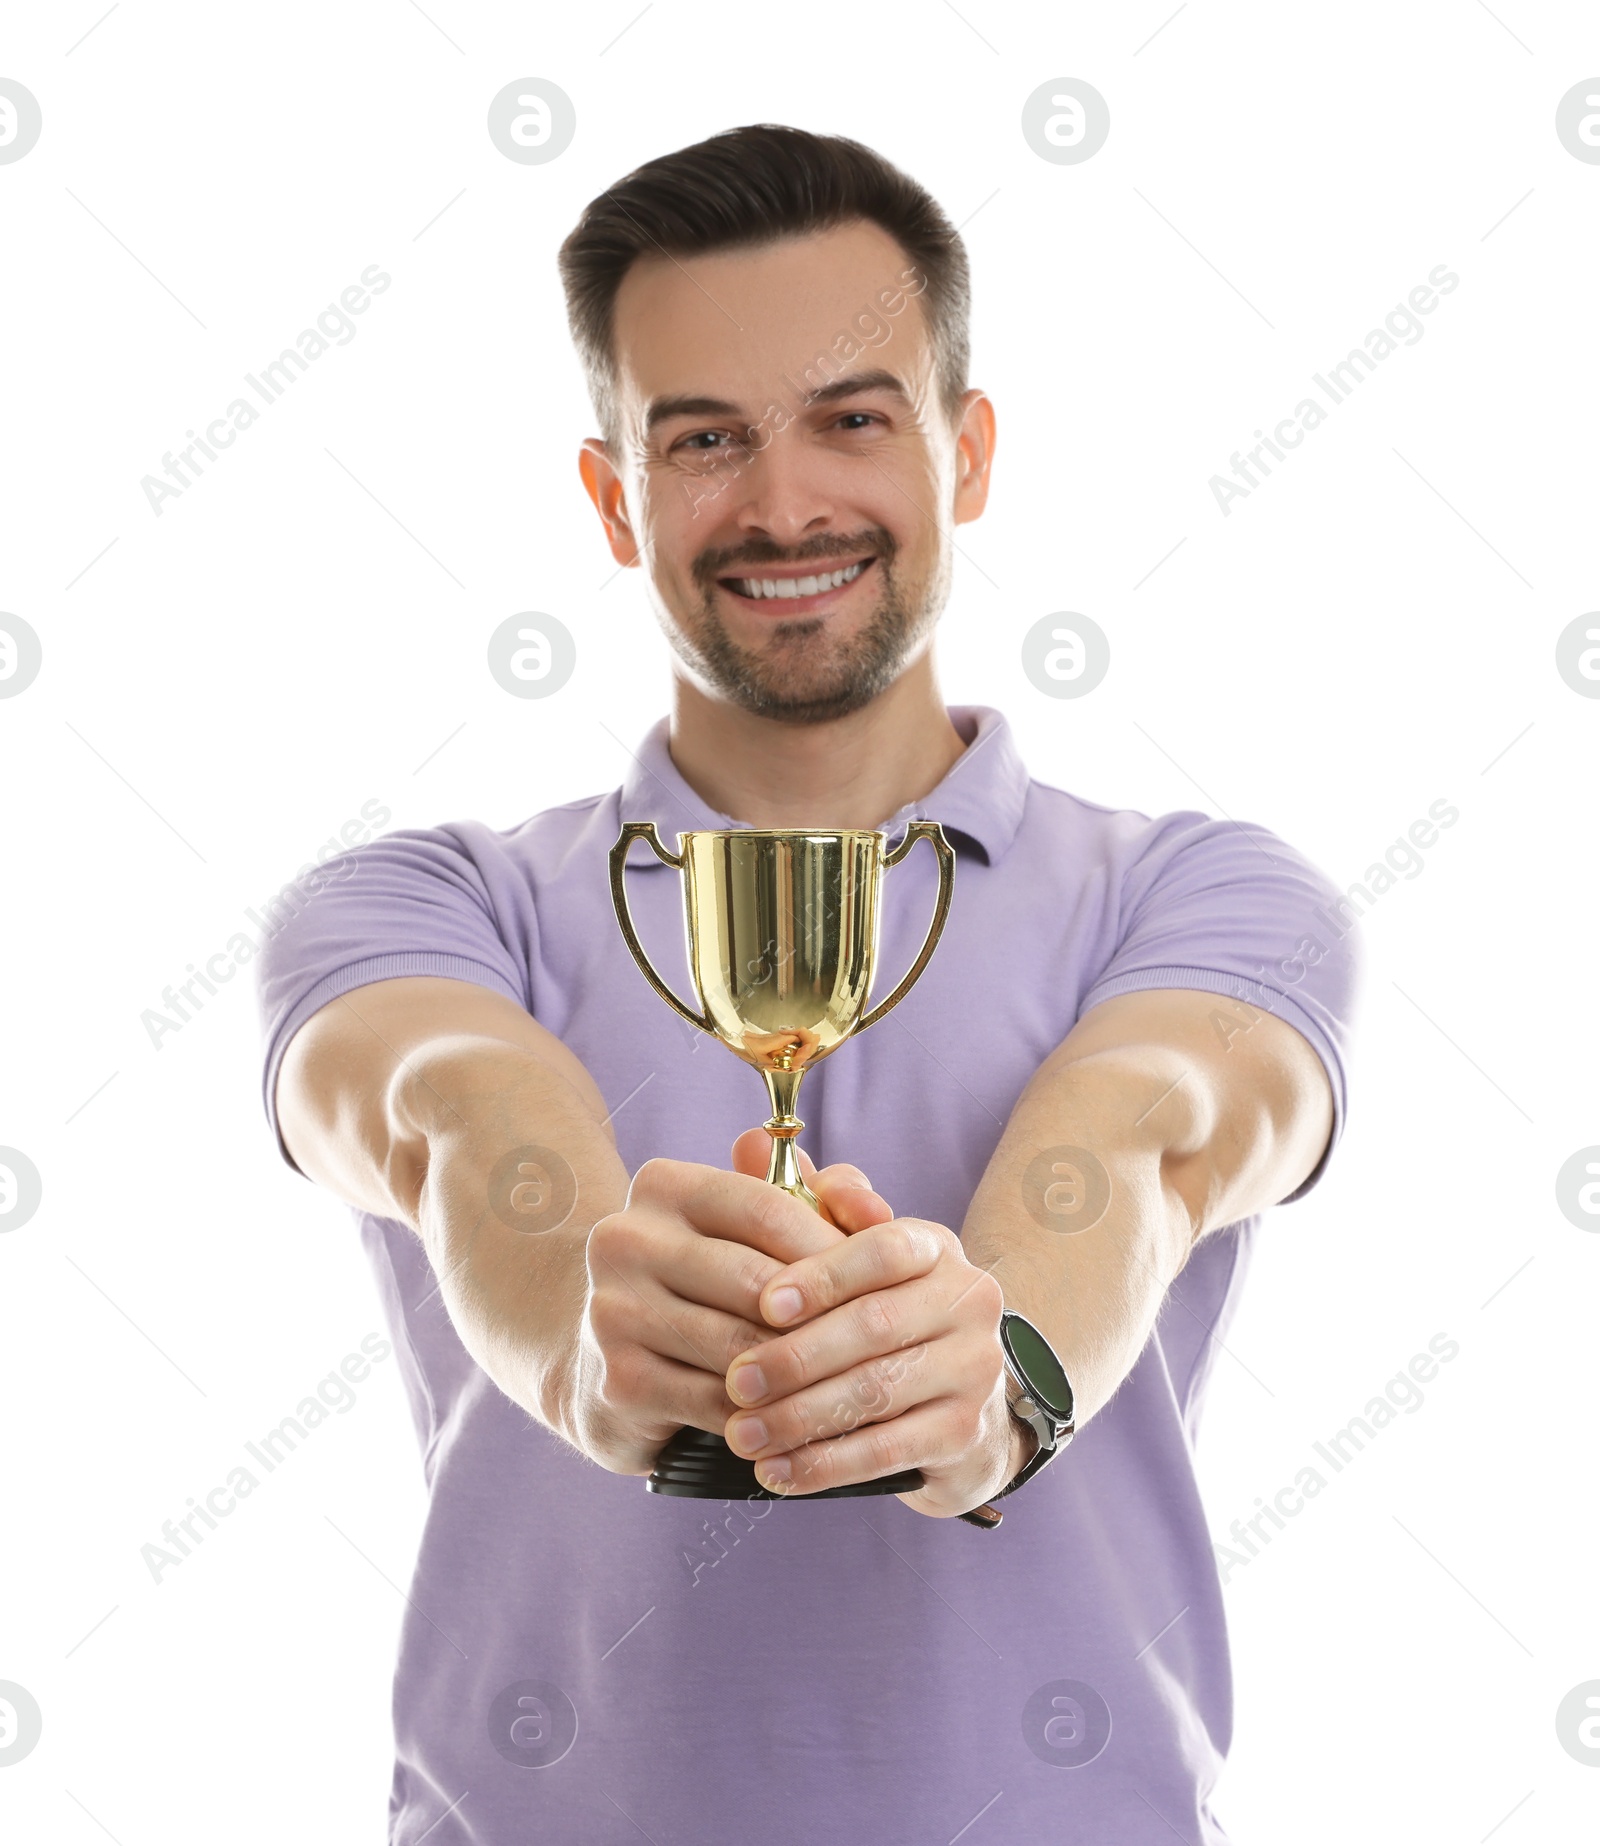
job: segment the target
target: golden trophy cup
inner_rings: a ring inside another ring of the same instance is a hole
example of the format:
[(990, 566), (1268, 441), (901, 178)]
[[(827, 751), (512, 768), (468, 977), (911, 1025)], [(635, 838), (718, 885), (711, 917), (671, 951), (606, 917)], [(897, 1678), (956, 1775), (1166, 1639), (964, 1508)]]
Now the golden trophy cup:
[[(954, 854), (938, 822), (913, 821), (892, 851), (880, 830), (767, 829), (695, 830), (682, 833), (677, 855), (664, 849), (654, 822), (626, 822), (609, 858), (613, 902), (625, 942), (653, 989), (685, 1020), (716, 1038), (763, 1074), (772, 1111), (764, 1126), (772, 1141), (767, 1180), (818, 1211), (821, 1205), (802, 1179), (794, 1138), (805, 1125), (794, 1110), (805, 1071), (889, 1012), (912, 988), (933, 954), (946, 920), (953, 889)], [(806, 1495), (777, 1494), (759, 1484), (752, 1461), (736, 1456), (721, 1436), (685, 1426), (665, 1445), (646, 1484), (651, 1492), (684, 1497), (834, 1498), (911, 1492), (924, 1485), (917, 1469)], [(625, 859), (635, 837), (647, 841), (660, 860), (682, 874), (689, 970), (703, 1010), (693, 1011), (661, 979), (636, 936), (624, 887)], [(924, 837), (938, 855), (939, 885), (934, 914), (920, 952), (901, 981), (879, 1005), (867, 1010), (879, 943), (881, 880)]]

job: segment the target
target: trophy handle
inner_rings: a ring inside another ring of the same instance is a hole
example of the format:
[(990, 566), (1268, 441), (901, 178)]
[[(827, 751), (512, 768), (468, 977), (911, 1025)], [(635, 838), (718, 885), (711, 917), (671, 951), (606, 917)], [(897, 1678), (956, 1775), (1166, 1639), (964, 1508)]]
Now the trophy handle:
[(860, 1019), (852, 1036), (858, 1034), (881, 1018), (905, 996), (916, 982), (932, 955), (942, 933), (950, 905), (953, 883), (954, 855), (940, 824), (932, 821), (913, 821), (898, 846), (886, 854), (883, 863), (886, 869), (894, 866), (906, 857), (919, 838), (927, 838), (936, 850), (939, 862), (939, 889), (933, 917), (922, 948), (907, 973), (887, 998)]
[(717, 1032), (707, 1017), (690, 1010), (661, 979), (639, 941), (632, 920), (624, 885), (624, 868), (629, 847), (635, 838), (645, 839), (662, 862), (682, 872), (684, 868), (684, 855), (668, 853), (657, 835), (655, 822), (624, 823), (621, 835), (609, 854), (611, 891), (618, 921), (626, 943), (650, 985), (685, 1020), (715, 1037)]

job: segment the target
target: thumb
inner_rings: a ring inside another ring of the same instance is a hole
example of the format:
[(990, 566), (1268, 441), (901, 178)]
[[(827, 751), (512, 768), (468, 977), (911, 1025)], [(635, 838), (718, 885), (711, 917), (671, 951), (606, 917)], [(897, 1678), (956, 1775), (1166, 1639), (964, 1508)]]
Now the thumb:
[[(742, 1132), (732, 1144), (732, 1168), (736, 1172), (758, 1178), (765, 1178), (770, 1160), (772, 1140), (765, 1130), (758, 1127)], [(797, 1145), (796, 1150), (801, 1166), (802, 1176), (809, 1185), (818, 1171), (809, 1154)]]

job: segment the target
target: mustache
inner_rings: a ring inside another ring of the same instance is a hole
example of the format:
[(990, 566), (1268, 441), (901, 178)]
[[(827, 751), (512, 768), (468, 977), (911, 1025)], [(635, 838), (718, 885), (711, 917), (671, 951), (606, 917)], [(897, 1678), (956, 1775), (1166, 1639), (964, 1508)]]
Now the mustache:
[(792, 567), (813, 564), (836, 567), (874, 557), (888, 565), (899, 548), (889, 533), (864, 534), (856, 545), (842, 544), (836, 539), (819, 540), (788, 552), (772, 545), (752, 546), (703, 554), (693, 567), (694, 577), (703, 584), (711, 584), (721, 577), (752, 571), (764, 565)]

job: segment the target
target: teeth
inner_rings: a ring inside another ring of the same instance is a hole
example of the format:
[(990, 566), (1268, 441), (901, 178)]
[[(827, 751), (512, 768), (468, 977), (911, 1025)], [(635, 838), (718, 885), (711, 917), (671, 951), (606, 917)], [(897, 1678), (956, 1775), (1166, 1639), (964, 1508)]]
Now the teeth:
[(762, 579), (735, 579), (741, 593), (748, 597), (790, 599), (817, 594), (853, 581), (865, 567), (866, 560), (826, 575), (774, 580)]

